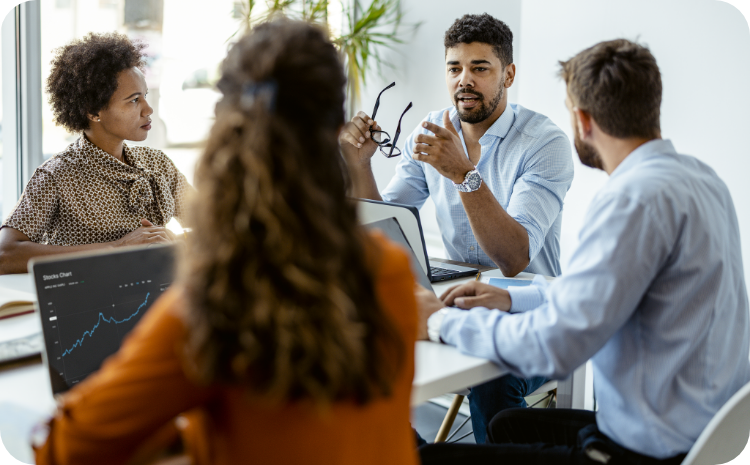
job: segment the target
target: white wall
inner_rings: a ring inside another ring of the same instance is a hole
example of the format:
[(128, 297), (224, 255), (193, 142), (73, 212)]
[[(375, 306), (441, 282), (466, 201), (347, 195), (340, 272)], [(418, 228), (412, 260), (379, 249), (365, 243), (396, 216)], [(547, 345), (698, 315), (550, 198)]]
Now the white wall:
[[(393, 131), (398, 117), (410, 100), (415, 106), (405, 117), (402, 129), (407, 135), (429, 111), (449, 106), (450, 102), (444, 81), (444, 61), (443, 34), (453, 21), (462, 14), (487, 12), (507, 23), (514, 33), (514, 57), (517, 67), (516, 81), (509, 94), (510, 100), (547, 115), (572, 137), (564, 104), (565, 86), (556, 76), (559, 60), (568, 58), (599, 41), (621, 37), (636, 39), (650, 47), (662, 71), (664, 94), (662, 106), (662, 134), (673, 141), (678, 151), (696, 156), (713, 167), (726, 182), (733, 196), (739, 218), (744, 247), (743, 256), (745, 263), (750, 264), (750, 151), (746, 138), (750, 133), (750, 37), (747, 22), (740, 12), (729, 4), (714, 0), (521, 0), (449, 2), (445, 0), (404, 0), (406, 22), (424, 22), (412, 39), (389, 55), (397, 66), (394, 72), (385, 71), (386, 78), (373, 77), (368, 80), (362, 100), (363, 110), (370, 112), (378, 91), (394, 79), (398, 85), (383, 95), (377, 120), (388, 130)], [(606, 180), (606, 174), (582, 166), (575, 155), (576, 169), (574, 182), (566, 198), (561, 239), (561, 260), (564, 271), (571, 252), (576, 244), (584, 213), (593, 195)], [(396, 162), (376, 155), (373, 168), (380, 188), (384, 187), (391, 178)], [(429, 204), (422, 212), (429, 243), (435, 244), (437, 229), (433, 210)]]
[[(625, 1), (569, 0), (562, 2), (539, 0), (524, 0), (522, 6), (520, 68), (517, 77), (522, 83), (518, 97), (519, 103), (549, 116), (572, 137), (568, 115), (564, 105), (564, 85), (556, 76), (557, 60), (566, 59), (599, 41), (621, 37), (636, 39), (648, 45), (660, 66), (663, 81), (662, 136), (672, 140), (678, 152), (696, 156), (713, 167), (727, 184), (732, 194), (739, 218), (744, 247), (743, 256), (747, 272), (750, 259), (750, 184), (750, 151), (747, 140), (750, 129), (750, 90), (748, 86), (750, 71), (750, 36), (746, 20), (736, 8), (723, 2), (711, 0), (629, 0)], [(571, 252), (577, 242), (577, 232), (581, 225), (584, 213), (595, 192), (606, 180), (606, 175), (577, 163), (574, 182), (567, 196), (563, 219), (562, 264), (564, 270)]]
[[(402, 132), (397, 145), (403, 149), (403, 142), (429, 112), (451, 106), (450, 96), (445, 83), (444, 47), (443, 43), (444, 33), (457, 18), (467, 13), (478, 14), (486, 12), (506, 22), (514, 33), (521, 27), (521, 0), (466, 0), (458, 3), (454, 0), (403, 0), (405, 23), (422, 23), (415, 33), (405, 36), (408, 42), (384, 54), (395, 66), (394, 70), (385, 69), (382, 77), (375, 74), (368, 78), (361, 100), (362, 109), (370, 115), (378, 93), (389, 83), (395, 81), (397, 85), (383, 94), (376, 119), (384, 129), (393, 136), (399, 117), (409, 102), (413, 102), (413, 106), (405, 116), (402, 125)], [(429, 255), (434, 256), (444, 256), (432, 202), (428, 201), (421, 213)], [(386, 159), (377, 151), (373, 159), (373, 169), (379, 188), (383, 189), (392, 177), (399, 158)], [(509, 92), (509, 99), (514, 100), (519, 87), (515, 83)], [(514, 37), (514, 47), (518, 47), (518, 39)]]

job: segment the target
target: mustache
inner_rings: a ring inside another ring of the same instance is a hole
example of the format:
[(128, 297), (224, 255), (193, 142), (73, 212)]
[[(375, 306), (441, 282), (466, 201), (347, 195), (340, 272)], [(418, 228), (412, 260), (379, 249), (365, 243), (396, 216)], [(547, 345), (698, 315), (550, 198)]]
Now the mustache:
[(480, 99), (484, 98), (483, 94), (472, 89), (468, 88), (459, 88), (454, 94), (454, 100), (458, 100), (460, 94), (471, 94), (476, 96)]

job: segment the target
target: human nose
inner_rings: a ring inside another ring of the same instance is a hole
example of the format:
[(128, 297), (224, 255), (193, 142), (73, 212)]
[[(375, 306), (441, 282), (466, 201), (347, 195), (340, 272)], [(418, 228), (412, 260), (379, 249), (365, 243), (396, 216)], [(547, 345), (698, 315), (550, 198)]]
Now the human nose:
[(473, 87), (473, 81), (472, 76), (470, 72), (470, 70), (463, 70), (460, 76), (459, 77), (459, 86), (460, 88), (469, 87)]
[(153, 114), (154, 112), (152, 107), (151, 107), (146, 99), (144, 99), (144, 102), (145, 104), (142, 112), (143, 116), (149, 116)]

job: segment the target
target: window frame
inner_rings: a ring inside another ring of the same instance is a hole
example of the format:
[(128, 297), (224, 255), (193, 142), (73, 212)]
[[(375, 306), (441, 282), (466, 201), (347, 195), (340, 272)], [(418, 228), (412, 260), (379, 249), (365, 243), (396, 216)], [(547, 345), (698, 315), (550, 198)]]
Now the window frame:
[(41, 67), (41, 26), (40, 1), (32, 0), (17, 5), (7, 15), (2, 24), (2, 69), (3, 117), (2, 138), (3, 150), (2, 169), (3, 187), (2, 216), (6, 218), (22, 193), (24, 187), (36, 168), (43, 162), (42, 141), (42, 90)]

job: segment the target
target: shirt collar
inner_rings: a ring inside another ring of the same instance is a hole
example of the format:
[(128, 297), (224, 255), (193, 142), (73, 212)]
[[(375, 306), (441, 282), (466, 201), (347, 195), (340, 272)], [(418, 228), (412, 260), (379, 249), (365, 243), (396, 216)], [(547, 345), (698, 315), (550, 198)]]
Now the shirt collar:
[[(490, 127), (480, 139), (480, 144), (485, 137), (489, 136), (501, 138), (505, 138), (507, 135), (515, 120), (515, 113), (509, 104), (507, 104), (505, 109), (501, 115)], [(461, 128), (458, 113), (454, 106), (450, 108), (450, 115), (451, 121), (455, 128), (461, 133)]]
[(101, 161), (118, 165), (122, 165), (129, 168), (136, 167), (136, 158), (127, 145), (128, 144), (123, 143), (123, 157), (130, 162), (132, 166), (119, 160), (89, 141), (85, 134), (81, 134), (81, 136), (78, 140), (77, 144), (79, 150), (83, 151), (84, 149), (88, 149), (92, 153), (96, 155)]
[(610, 175), (611, 179), (633, 169), (644, 160), (654, 155), (667, 153), (672, 154), (677, 154), (671, 141), (667, 139), (654, 139), (643, 144), (631, 152)]

